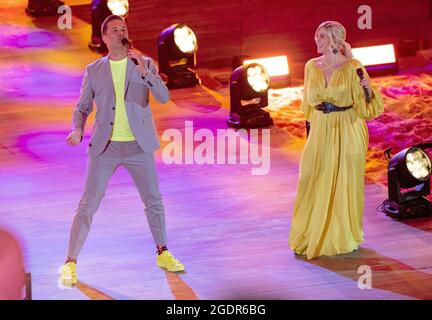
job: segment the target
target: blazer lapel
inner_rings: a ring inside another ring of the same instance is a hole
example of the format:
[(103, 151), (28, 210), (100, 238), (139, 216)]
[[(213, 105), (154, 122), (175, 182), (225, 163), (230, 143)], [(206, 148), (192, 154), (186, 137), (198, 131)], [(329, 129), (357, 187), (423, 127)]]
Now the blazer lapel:
[(107, 54), (103, 59), (103, 70), (102, 74), (104, 75), (108, 75), (103, 79), (106, 81), (106, 85), (109, 86), (110, 90), (112, 91), (113, 95), (115, 95), (114, 86), (113, 82), (111, 69), (109, 59)]
[(130, 80), (135, 68), (134, 63), (130, 60), (132, 59), (128, 59), (127, 64), (126, 72), (125, 83), (124, 94), (124, 98), (126, 98), (127, 93)]

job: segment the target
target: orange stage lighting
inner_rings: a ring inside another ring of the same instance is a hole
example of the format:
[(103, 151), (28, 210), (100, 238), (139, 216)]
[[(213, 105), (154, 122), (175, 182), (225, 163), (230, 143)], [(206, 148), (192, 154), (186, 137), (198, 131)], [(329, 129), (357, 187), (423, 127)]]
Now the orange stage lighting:
[(394, 46), (393, 44), (384, 44), (386, 45), (371, 46), (367, 47), (353, 48), (352, 51), (354, 58), (358, 59), (364, 66), (377, 65), (395, 63), (396, 61)]
[(393, 73), (398, 71), (398, 66), (394, 46), (393, 44), (387, 44), (383, 45), (371, 46), (365, 47), (353, 48), (352, 51), (354, 58), (358, 59), (366, 68), (369, 73), (371, 72), (377, 75), (382, 74), (389, 72)]
[(254, 59), (244, 60), (242, 65), (246, 65), (252, 63), (257, 63), (261, 65), (265, 68), (268, 73), (270, 77), (282, 76), (290, 74), (289, 73), (289, 68), (287, 56), (277, 56), (273, 57), (263, 58), (258, 59)]

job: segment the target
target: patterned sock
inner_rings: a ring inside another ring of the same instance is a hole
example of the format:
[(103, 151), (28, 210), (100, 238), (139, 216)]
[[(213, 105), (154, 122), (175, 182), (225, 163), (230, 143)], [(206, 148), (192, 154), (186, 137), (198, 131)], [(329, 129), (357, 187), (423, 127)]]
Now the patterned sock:
[(166, 245), (162, 246), (157, 245), (157, 254), (159, 255), (163, 253), (163, 251), (164, 251), (168, 250)]
[(70, 262), (74, 262), (76, 264), (77, 263), (77, 259), (72, 259), (74, 258), (67, 257), (67, 259), (65, 263), (66, 264)]

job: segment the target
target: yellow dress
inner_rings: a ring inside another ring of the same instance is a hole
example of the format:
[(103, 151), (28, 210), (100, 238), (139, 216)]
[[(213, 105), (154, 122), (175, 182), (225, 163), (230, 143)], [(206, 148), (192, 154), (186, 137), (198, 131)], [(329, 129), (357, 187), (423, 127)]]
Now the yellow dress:
[[(368, 132), (365, 120), (372, 119), (383, 112), (384, 108), (382, 97), (378, 90), (372, 87), (373, 95), (371, 103), (366, 103), (363, 90), (356, 71), (359, 67), (363, 68), (364, 75), (368, 77), (367, 72), (358, 60), (351, 59), (333, 73), (327, 87), (323, 70), (317, 68), (315, 59), (310, 59), (305, 66), (304, 97), (301, 108), (310, 124), (310, 132), (301, 157), (297, 190), (297, 195), (289, 238), (289, 245), (294, 252), (301, 255), (307, 255), (308, 260), (323, 255), (328, 256), (351, 252), (356, 249), (364, 241), (362, 223), (364, 200), (364, 184), (365, 162), (368, 145)], [(330, 102), (340, 107), (354, 106), (350, 109), (342, 112), (324, 113), (315, 109), (314, 106), (323, 102)]]

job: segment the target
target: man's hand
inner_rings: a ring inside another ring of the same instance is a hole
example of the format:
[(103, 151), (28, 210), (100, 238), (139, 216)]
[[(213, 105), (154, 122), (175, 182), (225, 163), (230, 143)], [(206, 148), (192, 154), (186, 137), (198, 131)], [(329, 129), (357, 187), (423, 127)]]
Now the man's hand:
[(67, 144), (67, 145), (74, 146), (78, 145), (81, 141), (82, 136), (80, 131), (76, 130), (74, 130), (67, 136), (65, 140)]
[(138, 52), (134, 49), (128, 49), (127, 53), (127, 57), (136, 59), (138, 62), (137, 68), (138, 68), (142, 76), (144, 77), (147, 75), (148, 71), (147, 67), (145, 65), (144, 60), (140, 53)]

